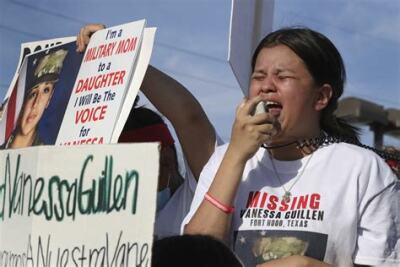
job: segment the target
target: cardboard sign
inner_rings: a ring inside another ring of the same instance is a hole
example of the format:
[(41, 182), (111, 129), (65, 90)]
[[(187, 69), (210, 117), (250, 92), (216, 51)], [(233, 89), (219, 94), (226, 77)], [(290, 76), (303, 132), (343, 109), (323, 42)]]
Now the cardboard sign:
[[(148, 66), (152, 51), (155, 33), (155, 28), (145, 28), (145, 19), (95, 32), (91, 39), (84, 55), (76, 52), (76, 42), (70, 38), (61, 39), (49, 40), (44, 43), (31, 43), (24, 48), (35, 49), (39, 47), (47, 47), (46, 49), (26, 56), (2, 104), (2, 109), (3, 116), (0, 115), (0, 149), (17, 148), (40, 145), (71, 145), (116, 143), (131, 109)], [(62, 43), (56, 46), (52, 43)]]
[(230, 24), (229, 45), (228, 60), (235, 76), (245, 96), (249, 95), (248, 94), (249, 83), (252, 70), (251, 69), (251, 61), (253, 52), (261, 39), (272, 30), (273, 19), (274, 1), (272, 0), (232, 0), (231, 19)]
[(61, 145), (94, 144), (100, 144), (110, 142), (114, 127), (126, 94), (126, 90), (129, 86), (133, 71), (136, 59), (140, 49), (145, 20), (139, 21), (107, 29), (94, 33), (84, 55), (82, 65), (75, 83), (59, 134), (55, 143)]
[(63, 148), (46, 146), (12, 150), (0, 151), (0, 266), (150, 266), (151, 253), (158, 173), (159, 155), (157, 143), (140, 144), (85, 146)]
[(76, 37), (62, 37), (64, 38), (59, 38), (23, 43), (21, 44), (20, 53), (20, 59), (19, 57), (17, 68), (9, 87), (0, 106), (0, 144), (3, 144), (6, 139), (10, 136), (14, 128), (17, 118), (18, 112), (21, 108), (24, 96), (25, 89), (21, 85), (18, 81), (23, 81), (25, 76), (24, 75), (26, 72), (26, 65), (24, 70), (20, 70), (22, 64), (25, 57), (33, 53), (44, 50), (47, 50), (55, 46), (67, 43), (75, 42)]

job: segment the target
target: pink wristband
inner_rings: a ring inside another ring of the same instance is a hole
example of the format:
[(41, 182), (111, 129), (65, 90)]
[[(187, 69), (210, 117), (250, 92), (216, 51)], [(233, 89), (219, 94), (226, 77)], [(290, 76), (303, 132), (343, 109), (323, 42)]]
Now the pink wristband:
[(213, 205), (225, 213), (230, 214), (234, 212), (234, 207), (225, 205), (223, 204), (213, 197), (207, 192), (204, 197), (207, 201), (208, 201)]

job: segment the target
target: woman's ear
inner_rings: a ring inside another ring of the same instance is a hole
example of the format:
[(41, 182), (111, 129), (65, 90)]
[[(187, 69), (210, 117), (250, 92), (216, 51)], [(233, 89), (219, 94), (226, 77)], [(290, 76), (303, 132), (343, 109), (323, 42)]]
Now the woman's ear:
[(314, 107), (316, 111), (320, 111), (324, 109), (328, 104), (332, 96), (333, 90), (330, 84), (324, 84), (316, 90), (318, 90), (315, 102)]

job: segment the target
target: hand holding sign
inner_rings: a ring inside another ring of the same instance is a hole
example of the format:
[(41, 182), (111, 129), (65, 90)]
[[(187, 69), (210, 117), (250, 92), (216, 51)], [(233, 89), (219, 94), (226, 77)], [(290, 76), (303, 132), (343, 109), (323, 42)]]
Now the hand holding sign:
[(80, 29), (80, 32), (78, 33), (76, 42), (77, 46), (77, 52), (84, 52), (89, 42), (91, 35), (97, 31), (107, 28), (102, 24), (88, 24), (86, 25)]

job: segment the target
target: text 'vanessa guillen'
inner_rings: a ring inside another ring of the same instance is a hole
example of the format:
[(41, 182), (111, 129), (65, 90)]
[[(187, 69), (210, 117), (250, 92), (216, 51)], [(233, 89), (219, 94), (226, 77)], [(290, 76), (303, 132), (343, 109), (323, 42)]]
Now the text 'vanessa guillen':
[(102, 213), (107, 213), (129, 209), (133, 215), (136, 213), (136, 208), (138, 195), (139, 179), (139, 173), (135, 170), (125, 171), (125, 175), (119, 174), (113, 174), (113, 156), (105, 156), (104, 169), (101, 170), (101, 174), (97, 179), (93, 179), (93, 170), (88, 171), (90, 164), (94, 159), (94, 155), (88, 155), (84, 161), (81, 169), (79, 178), (71, 179), (64, 179), (55, 174), (49, 178), (39, 177), (35, 178), (30, 174), (25, 173), (19, 169), (22, 161), (21, 155), (18, 155), (15, 161), (15, 168), (12, 167), (10, 155), (7, 155), (4, 173), (4, 178), (0, 183), (0, 220), (10, 218), (14, 215), (43, 216), (48, 220), (54, 220), (61, 221), (68, 217), (74, 220), (77, 214), (84, 215), (88, 215)]

